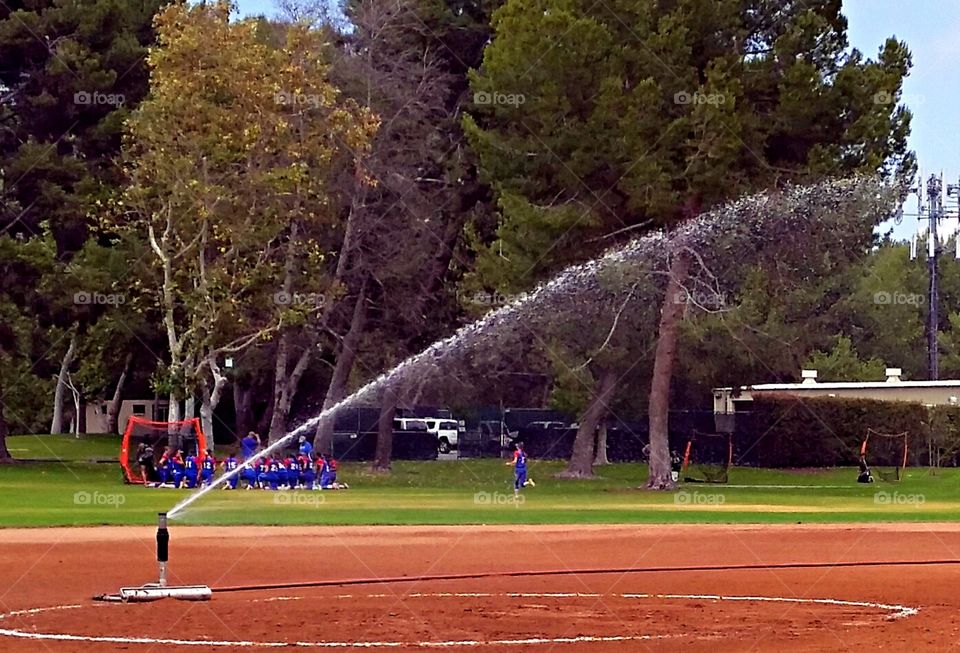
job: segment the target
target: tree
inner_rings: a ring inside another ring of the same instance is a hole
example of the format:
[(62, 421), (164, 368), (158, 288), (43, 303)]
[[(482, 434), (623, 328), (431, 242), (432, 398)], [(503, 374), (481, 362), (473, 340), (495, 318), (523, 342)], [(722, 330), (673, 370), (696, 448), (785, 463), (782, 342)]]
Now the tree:
[(9, 462), (12, 458), (6, 444), (6, 437), (12, 432), (11, 423), (21, 432), (36, 432), (42, 429), (46, 419), (46, 400), (50, 387), (41, 376), (35, 373), (36, 364), (49, 344), (38, 324), (46, 312), (43, 295), (35, 291), (55, 269), (55, 245), (51, 236), (26, 240), (0, 234), (0, 277), (5, 281), (0, 287), (0, 463)]
[(212, 415), (229, 380), (221, 366), (223, 356), (240, 351), (269, 336), (282, 324), (284, 302), (274, 301), (284, 244), (298, 224), (330, 220), (325, 199), (331, 163), (346, 143), (352, 151), (362, 151), (375, 124), (368, 114), (340, 101), (318, 54), (317, 35), (304, 27), (289, 29), (284, 47), (272, 47), (259, 37), (257, 21), (229, 22), (229, 2), (197, 6), (169, 5), (156, 18), (159, 46), (150, 54), (150, 94), (130, 119), (126, 152), (129, 184), (125, 199), (131, 228), (148, 240), (160, 278), (156, 289), (171, 358), (159, 385), (170, 394), (170, 420), (180, 418), (179, 400), (200, 394), (203, 429), (212, 434)]
[[(472, 83), (477, 105), (464, 126), (498, 198), (499, 220), (492, 242), (478, 242), (477, 272), (490, 286), (506, 292), (531, 286), (570, 262), (584, 259), (625, 238), (659, 226), (671, 229), (708, 209), (745, 192), (858, 171), (911, 175), (915, 162), (905, 146), (911, 114), (899, 104), (901, 84), (911, 64), (905, 45), (888, 39), (875, 62), (848, 48), (845, 21), (836, 2), (824, 0), (812, 3), (726, 0), (707, 4), (691, 0), (672, 3), (620, 2), (602, 6), (574, 0), (560, 5), (539, 0), (513, 0), (494, 14), (495, 36)], [(681, 245), (670, 257), (669, 283), (664, 290), (649, 404), (651, 443), (650, 488), (672, 488), (667, 440), (669, 403), (679, 326), (683, 313), (670, 299), (672, 291), (686, 286), (691, 252)], [(529, 52), (541, 52), (536, 66), (529, 67)]]
[(809, 369), (814, 369), (818, 371), (818, 379), (825, 381), (882, 381), (885, 377), (886, 362), (875, 357), (864, 361), (854, 349), (851, 339), (844, 335), (838, 335), (834, 347), (828, 351), (816, 351), (812, 353), (805, 366)]
[(0, 9), (0, 111), (0, 169), (9, 181), (0, 194), (0, 232), (30, 237), (42, 234), (45, 221), (61, 255), (78, 251), (89, 236), (92, 203), (119, 183), (120, 173), (113, 161), (119, 151), (123, 120), (146, 92), (145, 50), (153, 42), (152, 19), (162, 0), (129, 3), (101, 0), (79, 3), (43, 2), (4, 4)]

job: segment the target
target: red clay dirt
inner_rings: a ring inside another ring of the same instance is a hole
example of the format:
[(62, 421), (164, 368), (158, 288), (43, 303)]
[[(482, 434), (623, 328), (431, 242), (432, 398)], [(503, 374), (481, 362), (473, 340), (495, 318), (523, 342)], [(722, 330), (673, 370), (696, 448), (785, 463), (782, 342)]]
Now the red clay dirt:
[(200, 603), (167, 600), (146, 604), (108, 604), (91, 601), (91, 596), (155, 580), (154, 528), (0, 530), (0, 651), (54, 653), (244, 651), (283, 649), (299, 641), (298, 650), (431, 650), (550, 653), (556, 652), (671, 651), (690, 653), (726, 651), (949, 651), (960, 641), (960, 565), (853, 567), (830, 567), (835, 562), (960, 559), (960, 526), (935, 524), (860, 526), (739, 526), (240, 528), (171, 527), (171, 583), (227, 586), (368, 577), (373, 578), (504, 571), (719, 565), (758, 565), (797, 562), (825, 562), (822, 568), (766, 569), (505, 577), (215, 593), (212, 601)]

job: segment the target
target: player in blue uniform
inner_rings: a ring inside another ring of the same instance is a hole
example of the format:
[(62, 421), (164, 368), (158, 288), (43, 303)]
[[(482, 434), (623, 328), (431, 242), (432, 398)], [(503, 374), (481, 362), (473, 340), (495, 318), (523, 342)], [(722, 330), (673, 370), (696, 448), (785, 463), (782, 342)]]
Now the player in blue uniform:
[[(239, 467), (239, 462), (234, 454), (230, 454), (222, 463), (225, 473), (229, 474), (231, 472), (235, 470)], [(239, 483), (240, 473), (227, 481), (224, 486), (224, 489), (237, 489)]]
[(258, 434), (254, 431), (250, 431), (247, 436), (241, 440), (241, 457), (244, 461), (252, 457), (260, 447), (261, 442)]
[(282, 466), (282, 464), (275, 455), (267, 463), (266, 471), (261, 482), (265, 488), (268, 484), (270, 490), (276, 491), (278, 488), (279, 476), (279, 471)]
[(319, 462), (320, 468), (320, 487), (325, 490), (347, 488), (346, 484), (339, 484), (337, 481), (337, 462), (332, 456), (325, 454), (321, 454)]
[(301, 472), (300, 476), (302, 485), (304, 489), (311, 490), (316, 489), (315, 463), (310, 455), (301, 455), (299, 461)]
[(168, 480), (168, 472), (170, 463), (171, 451), (169, 447), (165, 448), (158, 462), (156, 471), (158, 478), (158, 483), (157, 487), (165, 486), (168, 482), (172, 482), (172, 478)]
[(513, 459), (505, 464), (509, 465), (513, 465), (515, 469), (515, 476), (514, 487), (515, 495), (519, 494), (520, 489), (528, 485), (535, 486), (534, 480), (527, 478), (527, 456), (524, 450), (521, 442), (517, 441)]
[(253, 489), (259, 486), (259, 478), (261, 471), (262, 464), (261, 459), (258, 458), (249, 466), (242, 471), (242, 475), (247, 484), (247, 489)]
[(313, 451), (313, 445), (307, 440), (306, 436), (300, 436), (298, 442), (299, 446), (298, 451), (299, 455), (304, 456), (310, 456)]
[(199, 463), (197, 457), (192, 454), (188, 454), (184, 460), (183, 482), (186, 488), (193, 489), (197, 487), (199, 472)]
[(285, 463), (287, 471), (287, 482), (290, 489), (299, 489), (301, 482), (301, 468), (297, 456), (290, 455), (286, 460)]
[(201, 477), (201, 485), (205, 487), (212, 484), (217, 462), (213, 454), (211, 449), (207, 449), (200, 463)]
[(169, 459), (168, 468), (168, 477), (171, 481), (174, 488), (181, 488), (182, 486), (184, 475), (184, 461), (181, 453), (179, 449), (174, 449), (173, 453)]

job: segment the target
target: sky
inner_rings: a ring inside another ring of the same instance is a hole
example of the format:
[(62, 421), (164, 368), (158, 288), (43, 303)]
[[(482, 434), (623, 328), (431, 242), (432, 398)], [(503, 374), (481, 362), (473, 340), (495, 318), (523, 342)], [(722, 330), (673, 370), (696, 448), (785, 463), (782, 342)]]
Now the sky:
[[(874, 59), (885, 39), (892, 36), (906, 42), (913, 56), (913, 68), (904, 85), (903, 101), (913, 112), (912, 133), (909, 140), (910, 148), (916, 153), (924, 180), (931, 173), (944, 174), (944, 183), (960, 184), (960, 149), (954, 143), (954, 137), (960, 133), (960, 9), (960, 0), (844, 0), (843, 11), (849, 20), (848, 39), (852, 46)], [(897, 238), (908, 238), (917, 230), (916, 199), (910, 198), (904, 209), (904, 218), (900, 225), (891, 225)], [(275, 15), (276, 8), (273, 0), (237, 0), (241, 15)], [(950, 224), (947, 230), (952, 231), (956, 224)], [(951, 200), (955, 212), (956, 200)]]

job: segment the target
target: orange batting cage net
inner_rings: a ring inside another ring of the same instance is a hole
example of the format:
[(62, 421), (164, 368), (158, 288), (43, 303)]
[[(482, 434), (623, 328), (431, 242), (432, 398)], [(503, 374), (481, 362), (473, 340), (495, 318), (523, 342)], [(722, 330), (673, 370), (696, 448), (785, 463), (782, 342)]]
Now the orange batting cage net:
[[(156, 466), (170, 442), (174, 442), (184, 456), (191, 454), (199, 456), (207, 450), (207, 439), (200, 426), (200, 420), (196, 418), (171, 422), (152, 421), (132, 416), (128, 420), (122, 440), (119, 460), (124, 474), (124, 480), (129, 483), (141, 484), (152, 481)], [(142, 443), (145, 449), (139, 448)]]
[(880, 480), (890, 482), (898, 482), (902, 477), (905, 468), (908, 462), (909, 440), (909, 432), (887, 434), (868, 428), (866, 436), (861, 443), (860, 454)]

